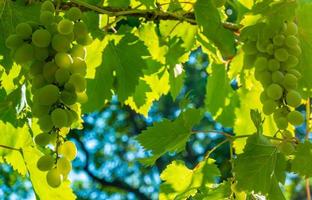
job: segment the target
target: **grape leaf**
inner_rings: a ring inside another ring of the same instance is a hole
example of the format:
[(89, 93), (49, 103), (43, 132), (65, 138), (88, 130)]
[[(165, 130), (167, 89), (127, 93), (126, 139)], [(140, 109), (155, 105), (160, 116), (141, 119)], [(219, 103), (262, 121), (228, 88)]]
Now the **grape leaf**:
[(231, 190), (231, 186), (230, 182), (227, 181), (220, 184), (216, 187), (211, 189), (200, 189), (192, 199), (193, 200), (202, 200), (219, 199), (228, 199), (230, 196), (232, 192)]
[(180, 92), (183, 86), (185, 75), (185, 71), (184, 73), (183, 66), (180, 64), (178, 64), (174, 66), (176, 67), (171, 67), (169, 70), (170, 74), (169, 78), (170, 84), (170, 93), (174, 100), (176, 99)]
[(235, 161), (233, 170), (237, 181), (237, 189), (252, 192), (260, 193), (264, 195), (269, 195), (279, 197), (275, 199), (285, 199), (278, 185), (278, 182), (285, 182), (285, 177), (286, 163), (285, 158), (282, 154), (278, 152), (277, 147), (272, 144), (269, 140), (262, 135), (258, 134), (254, 134), (247, 139), (247, 143), (244, 149), (244, 153), (238, 155)]
[(308, 141), (303, 142), (305, 143), (299, 143), (299, 145), (297, 147), (296, 154), (295, 152), (294, 158), (292, 162), (292, 171), (293, 171), (303, 176), (311, 177), (312, 175), (312, 143)]
[(137, 0), (140, 2), (148, 8), (155, 8), (156, 7), (155, 2), (156, 4), (156, 0)]
[(234, 36), (232, 32), (224, 28), (221, 22), (220, 16), (217, 8), (213, 5), (212, 1), (202, 0), (198, 0), (195, 5), (195, 12), (196, 20), (201, 29), (202, 33), (218, 47), (224, 57), (233, 57), (235, 53), (235, 47)]
[(110, 6), (116, 8), (127, 8), (129, 6), (130, 2), (130, 0), (108, 0), (107, 3), (108, 1), (108, 6)]
[(135, 138), (139, 141), (139, 142), (145, 149), (147, 151), (151, 151), (153, 155), (150, 157), (142, 160), (143, 163), (150, 165), (154, 163), (158, 158), (164, 154), (169, 151), (181, 151), (184, 147), (187, 140), (192, 133), (191, 130), (194, 125), (199, 122), (202, 117), (200, 110), (193, 109), (189, 109), (179, 115), (177, 119), (173, 121), (165, 120), (161, 122), (156, 123), (151, 127), (148, 128)]

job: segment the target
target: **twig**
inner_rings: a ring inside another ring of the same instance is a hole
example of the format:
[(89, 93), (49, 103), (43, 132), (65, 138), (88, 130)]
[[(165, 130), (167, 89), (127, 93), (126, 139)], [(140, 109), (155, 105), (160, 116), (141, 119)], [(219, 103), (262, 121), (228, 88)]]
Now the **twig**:
[(16, 148), (4, 145), (1, 145), (0, 143), (0, 147), (3, 148), (11, 150), (13, 150), (21, 152), (21, 149)]

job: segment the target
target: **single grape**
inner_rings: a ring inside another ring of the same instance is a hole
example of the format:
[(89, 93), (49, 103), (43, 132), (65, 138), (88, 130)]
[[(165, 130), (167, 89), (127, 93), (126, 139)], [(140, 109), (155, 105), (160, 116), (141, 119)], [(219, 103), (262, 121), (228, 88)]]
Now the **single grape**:
[(37, 104), (39, 103), (34, 102), (34, 103), (31, 110), (32, 111), (32, 115), (35, 117), (40, 118), (41, 116), (48, 115), (50, 107), (51, 106), (45, 106)]
[(287, 116), (288, 112), (289, 114), (288, 107), (286, 106), (285, 106), (278, 108), (274, 113), (273, 117), (274, 117), (275, 120), (279, 119), (278, 118)]
[(75, 74), (71, 75), (71, 76), (68, 82), (74, 86), (76, 91), (79, 92), (83, 92), (86, 88), (86, 81), (84, 77), (79, 74)]
[(88, 101), (88, 97), (86, 93), (87, 92), (77, 92), (77, 102), (81, 103), (82, 104), (87, 102)]
[(38, 92), (38, 103), (41, 105), (51, 105), (55, 103), (59, 98), (60, 94), (59, 95), (59, 90), (57, 86), (50, 84), (41, 88)]
[(88, 34), (84, 35), (80, 35), (77, 37), (76, 38), (77, 43), (84, 46), (90, 45), (92, 42), (92, 37)]
[(33, 60), (34, 54), (34, 50), (32, 45), (25, 43), (21, 45), (16, 51), (14, 55), (14, 59), (17, 63), (22, 64), (27, 62)]
[(70, 55), (66, 53), (60, 52), (61, 53), (57, 53), (55, 56), (55, 61), (56, 65), (60, 67), (61, 68), (66, 68), (70, 66), (73, 62), (73, 60)]
[(77, 154), (77, 150), (75, 145), (74, 143), (70, 141), (67, 141), (61, 145), (59, 151), (59, 153), (69, 160), (70, 161), (74, 160)]
[(290, 73), (287, 73), (284, 78), (283, 85), (285, 88), (289, 90), (289, 89), (293, 89), (297, 88), (297, 86), (298, 80), (296, 76)]
[(66, 36), (58, 34), (57, 34), (53, 36), (52, 43), (51, 43), (54, 50), (56, 50), (58, 52), (65, 52), (69, 50), (70, 48), (70, 42)]
[(46, 64), (42, 61), (37, 60), (35, 61), (31, 64), (29, 72), (31, 77), (32, 76), (33, 77), (42, 73), (44, 64)]
[(65, 177), (67, 177), (67, 176), (71, 170), (72, 168), (72, 166), (69, 160), (68, 160), (64, 157), (60, 158), (59, 158), (57, 162), (57, 168), (60, 173)]
[(70, 42), (73, 42), (75, 38), (75, 36), (73, 32), (67, 35), (65, 35)]
[(37, 162), (37, 168), (42, 171), (47, 171), (51, 169), (52, 169), (52, 168), (54, 164), (54, 160), (52, 156), (48, 155), (43, 155), (45, 156), (40, 157), (38, 161)]
[(255, 62), (255, 64), (254, 64), (256, 69), (259, 71), (263, 71), (267, 69), (268, 61), (265, 57), (258, 57)]
[(53, 83), (55, 80), (55, 74), (58, 69), (58, 68), (55, 64), (55, 63), (51, 61), (47, 63), (46, 63), (43, 68), (43, 75), (45, 79), (48, 83)]
[(34, 78), (33, 76), (32, 83), (32, 88), (37, 89), (38, 89), (44, 86), (45, 84), (46, 86), (46, 81), (43, 75), (39, 74), (37, 74)]
[(81, 75), (84, 76), (86, 75), (87, 71), (87, 66), (85, 61), (80, 58), (76, 57), (74, 57), (73, 60), (73, 62), (69, 67), (70, 72), (74, 74), (76, 73)]
[(48, 48), (41, 48), (36, 46), (32, 47), (34, 48), (34, 55), (35, 59), (40, 60), (38, 61), (43, 61), (47, 59), (49, 56), (49, 52)]
[(297, 25), (293, 22), (288, 22), (286, 25), (286, 29), (284, 31), (286, 35), (296, 35), (298, 33), (298, 29)]
[(304, 121), (304, 119), (302, 115), (299, 111), (294, 110), (294, 111), (289, 112), (287, 116), (287, 118), (290, 124), (291, 123), (293, 125), (297, 126), (303, 123)]
[(55, 12), (55, 8), (54, 4), (50, 1), (44, 1), (41, 6), (41, 12), (44, 11), (46, 11)]
[(265, 72), (261, 72), (259, 75), (259, 79), (258, 80), (260, 81), (262, 85), (266, 87), (267, 86), (269, 86), (272, 82), (272, 76), (270, 72), (267, 71), (263, 71)]
[(302, 51), (300, 46), (298, 45), (294, 46), (292, 48), (288, 48), (288, 50), (289, 54), (293, 55), (297, 57), (299, 57), (301, 55)]
[(48, 47), (51, 41), (51, 35), (48, 30), (42, 29), (38, 29), (40, 30), (37, 30), (33, 33), (32, 38), (32, 42), (38, 47)]
[(295, 67), (299, 62), (298, 58), (296, 56), (290, 55), (288, 58), (287, 62), (286, 60), (287, 65), (287, 69)]
[(269, 100), (271, 99), (267, 100), (263, 103), (263, 113), (267, 115), (268, 115), (272, 114), (275, 110), (277, 106), (277, 103), (273, 100)]
[(53, 23), (54, 21), (54, 14), (52, 12), (48, 11), (42, 11), (40, 14), (40, 21), (43, 25), (47, 26)]
[(283, 88), (279, 85), (275, 83), (272, 84), (268, 87), (266, 91), (267, 91), (267, 95), (274, 100), (277, 100), (281, 98), (283, 94)]
[(44, 115), (40, 117), (38, 123), (42, 131), (47, 132), (51, 131), (53, 127), (52, 121), (50, 116), (48, 115)]
[(274, 53), (275, 60), (276, 59), (279, 61), (283, 62), (287, 60), (289, 55), (286, 49), (282, 48), (278, 48), (280, 49), (276, 49)]
[(265, 101), (269, 100), (269, 97), (268, 97), (266, 92), (264, 91), (262, 92), (261, 92), (260, 96), (260, 100), (263, 105)]
[(272, 44), (268, 44), (267, 48), (266, 49), (266, 53), (270, 54), (268, 55), (273, 55), (274, 53), (274, 45)]
[(268, 44), (270, 43), (262, 41), (261, 40), (257, 40), (256, 45), (257, 48), (259, 52), (266, 53), (266, 49)]
[(10, 48), (11, 49), (15, 49), (22, 45), (23, 44), (23, 40), (22, 37), (16, 34), (13, 34), (11, 35), (7, 38), (5, 43), (6, 47)]
[(74, 59), (76, 57), (83, 59), (84, 61), (86, 57), (86, 50), (83, 46), (79, 45), (74, 45), (70, 51), (70, 53)]
[(79, 8), (75, 7), (71, 7), (66, 13), (66, 17), (71, 20), (73, 21), (77, 21), (77, 20), (81, 19), (82, 14)]
[(76, 22), (74, 26), (73, 31), (75, 35), (76, 38), (80, 37), (78, 36), (83, 36), (88, 35), (88, 30), (87, 25), (83, 22), (79, 21), (81, 22)]
[(274, 59), (270, 59), (268, 62), (268, 69), (273, 72), (278, 70), (280, 67), (280, 62), (278, 60)]
[(70, 71), (68, 69), (64, 68), (60, 68), (56, 71), (55, 75), (55, 79), (59, 85), (63, 85), (69, 80), (70, 76)]
[(62, 19), (58, 24), (58, 31), (60, 34), (67, 35), (73, 32), (74, 28), (74, 23), (71, 21), (67, 19)]
[(17, 25), (16, 28), (16, 34), (23, 38), (24, 39), (29, 38), (31, 36), (32, 32), (32, 27), (27, 23), (21, 23)]
[(284, 79), (284, 74), (280, 71), (276, 71), (272, 73), (272, 81), (275, 83), (282, 84)]
[(277, 35), (276, 34), (273, 38), (273, 44), (276, 46), (282, 46), (284, 44), (285, 36), (281, 34)]
[(285, 141), (283, 141), (283, 143), (282, 141), (278, 147), (281, 153), (285, 154), (286, 155), (290, 155), (294, 153), (295, 149), (293, 145), (292, 144), (292, 143)]
[(75, 92), (71, 92), (66, 90), (64, 90), (61, 92), (61, 96), (60, 98), (63, 102), (64, 103), (67, 105), (73, 105), (77, 100), (77, 96)]
[(52, 111), (51, 116), (52, 121), (54, 126), (57, 128), (61, 128), (66, 126), (67, 124), (67, 114), (65, 110), (60, 108), (56, 108), (56, 109)]
[(285, 40), (285, 43), (287, 47), (291, 48), (298, 45), (299, 41), (297, 37), (293, 35), (289, 35), (291, 36), (287, 36)]
[(44, 146), (43, 147), (49, 144), (51, 139), (50, 135), (47, 133), (42, 133), (38, 134), (35, 138), (35, 143), (40, 146)]
[(49, 171), (48, 172), (46, 176), (47, 183), (52, 187), (55, 188), (59, 187), (61, 185), (62, 179), (61, 175), (57, 168), (54, 168)]
[(278, 128), (282, 130), (286, 129), (288, 125), (288, 121), (286, 117), (279, 117), (275, 119), (275, 122)]
[(298, 80), (299, 79), (302, 78), (302, 75), (298, 70), (294, 69), (289, 69), (287, 72), (296, 76)]
[(290, 92), (289, 90), (286, 96), (286, 101), (288, 105), (295, 108), (299, 106), (301, 104), (301, 100), (302, 98), (299, 92), (298, 92), (294, 90), (290, 90)]

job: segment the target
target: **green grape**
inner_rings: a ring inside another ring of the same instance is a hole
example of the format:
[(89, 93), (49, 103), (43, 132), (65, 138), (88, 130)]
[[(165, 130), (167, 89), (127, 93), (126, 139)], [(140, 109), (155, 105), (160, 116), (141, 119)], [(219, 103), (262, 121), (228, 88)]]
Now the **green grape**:
[(60, 98), (63, 102), (64, 103), (67, 105), (73, 105), (77, 100), (77, 96), (75, 92), (71, 92), (66, 90), (64, 90), (61, 92), (61, 96)]
[(257, 58), (253, 55), (244, 55), (244, 68), (249, 69), (253, 67), (256, 59)]
[(53, 128), (53, 126), (51, 118), (49, 115), (44, 115), (40, 117), (38, 123), (42, 131), (47, 132), (51, 131)]
[(83, 92), (86, 88), (86, 81), (84, 77), (79, 74), (75, 74), (71, 75), (71, 76), (68, 82), (72, 84), (77, 92)]
[(300, 94), (299, 92), (298, 94), (298, 92), (294, 90), (290, 90), (290, 92), (289, 90), (286, 96), (286, 101), (288, 105), (295, 108), (299, 106), (301, 104), (301, 100), (302, 98)]
[(52, 121), (54, 126), (57, 128), (61, 128), (66, 126), (68, 122), (67, 123), (68, 118), (67, 120), (67, 115), (66, 110), (60, 108), (56, 108), (56, 109), (52, 111), (51, 116)]
[(77, 92), (77, 102), (81, 103), (82, 104), (87, 102), (88, 101), (88, 97), (86, 93), (87, 92)]
[(42, 29), (38, 29), (40, 30), (37, 30), (33, 33), (32, 38), (32, 42), (38, 47), (48, 47), (51, 41), (51, 35), (48, 30)]
[(294, 110), (294, 111), (289, 112), (287, 116), (287, 118), (290, 124), (291, 122), (291, 124), (296, 126), (302, 124), (304, 121), (304, 119), (302, 115), (299, 111)]
[(256, 42), (248, 41), (250, 42), (246, 42), (243, 46), (242, 48), (245, 54), (250, 55), (258, 54), (257, 53), (258, 51), (256, 46)]
[(77, 43), (84, 46), (90, 45), (92, 43), (92, 39), (90, 35), (88, 34), (84, 35), (79, 35), (76, 39)]
[(38, 89), (44, 86), (45, 84), (46, 86), (46, 81), (44, 77), (42, 76), (44, 75), (39, 74), (35, 76), (32, 80), (32, 86), (34, 89)]
[(268, 69), (273, 72), (278, 70), (280, 67), (280, 62), (275, 59), (270, 59), (268, 62)]
[(55, 61), (56, 65), (60, 67), (61, 68), (66, 68), (70, 66), (73, 62), (73, 60), (70, 55), (66, 53), (60, 52), (61, 53), (57, 53), (55, 56)]
[(55, 8), (54, 4), (50, 1), (44, 1), (41, 6), (41, 12), (44, 11), (49, 11), (54, 13), (55, 12)]
[(259, 71), (263, 71), (267, 69), (268, 61), (265, 57), (258, 57), (255, 62), (255, 64), (254, 64), (256, 69)]
[(275, 111), (273, 116), (275, 120), (281, 117), (283, 117), (287, 116), (288, 112), (289, 114), (288, 107), (286, 106), (281, 107), (279, 108)]
[(264, 42), (264, 41), (257, 40), (256, 45), (257, 48), (259, 52), (266, 53), (266, 49), (268, 44), (268, 42)]
[(272, 73), (272, 81), (275, 83), (282, 84), (284, 79), (284, 74), (280, 71), (276, 71)]
[(83, 61), (86, 57), (86, 50), (83, 46), (79, 45), (74, 45), (70, 51), (70, 53), (74, 59), (76, 57), (83, 59)]
[(268, 115), (272, 114), (275, 110), (277, 106), (277, 103), (273, 100), (269, 100), (271, 99), (267, 100), (263, 103), (263, 113), (267, 115)]
[(40, 21), (43, 25), (47, 26), (53, 23), (54, 21), (54, 14), (52, 12), (48, 11), (42, 11), (40, 14)]
[(302, 78), (302, 74), (297, 70), (295, 69), (291, 69), (287, 71), (287, 72), (296, 76), (298, 80), (299, 79)]
[(32, 27), (27, 23), (21, 23), (17, 25), (16, 28), (16, 34), (23, 38), (24, 39), (29, 38), (31, 36), (32, 32)]
[(283, 138), (290, 139), (288, 138), (293, 138), (293, 136), (292, 132), (288, 130), (284, 130), (282, 133)]
[(283, 141), (283, 143), (282, 141), (278, 147), (281, 153), (285, 154), (286, 155), (290, 155), (294, 153), (295, 149), (293, 145), (292, 144), (292, 143), (285, 141)]
[(52, 35), (58, 34), (57, 25), (58, 24), (54, 22), (48, 25), (45, 25), (46, 28), (50, 33)]
[(46, 60), (49, 56), (49, 52), (48, 48), (42, 48), (34, 46), (34, 55), (35, 59), (42, 61)]
[(283, 88), (279, 85), (275, 83), (274, 83), (269, 86), (268, 87), (266, 91), (267, 91), (267, 95), (274, 100), (277, 100), (281, 98), (283, 94)]
[(259, 79), (258, 79), (261, 83), (262, 85), (266, 87), (267, 86), (271, 84), (272, 82), (272, 76), (270, 72), (266, 71), (262, 72), (259, 74)]
[(88, 35), (88, 31), (87, 27), (85, 23), (80, 21), (81, 22), (76, 22), (74, 25), (73, 31), (75, 35), (76, 38), (80, 37), (78, 36), (83, 36)]
[(74, 41), (75, 37), (74, 33), (73, 32), (67, 35), (65, 35), (70, 42)]
[(25, 43), (21, 45), (16, 51), (14, 55), (14, 60), (18, 63), (25, 63), (29, 61), (33, 60), (34, 54), (34, 50), (32, 45)]
[(298, 58), (296, 56), (290, 55), (287, 61), (286, 61), (289, 67), (287, 68), (295, 67), (299, 62)]
[(30, 71), (29, 72), (32, 77), (36, 77), (34, 76), (41, 74), (43, 70), (43, 67), (45, 63), (42, 61), (37, 60), (33, 62), (30, 67)]
[(286, 49), (282, 48), (278, 48), (280, 49), (275, 50), (274, 55), (275, 58), (279, 61), (283, 62), (287, 60), (289, 55)]
[(297, 84), (298, 80), (296, 76), (290, 73), (287, 73), (284, 78), (283, 85), (285, 88), (289, 90), (289, 89), (293, 89), (297, 88)]
[(291, 36), (287, 36), (286, 40), (285, 38), (285, 43), (287, 47), (291, 48), (298, 45), (299, 42), (297, 37), (293, 35), (289, 35)]
[(288, 22), (286, 25), (286, 27), (284, 31), (286, 35), (296, 35), (298, 33), (298, 29), (297, 25), (293, 22)]
[(40, 104), (34, 103), (31, 110), (34, 117), (40, 118), (41, 117), (45, 115), (48, 115), (49, 114), (50, 106), (38, 105)]
[(80, 58), (76, 57), (73, 58), (73, 62), (69, 67), (69, 69), (71, 73), (76, 74), (76, 73), (81, 75), (84, 76), (86, 75), (87, 71), (86, 71), (87, 69), (86, 62)]
[(274, 53), (274, 45), (272, 44), (268, 44), (267, 48), (266, 49), (266, 53), (270, 54), (268, 55), (273, 55)]
[(74, 143), (70, 141), (67, 141), (61, 145), (59, 151), (59, 153), (69, 160), (70, 161), (74, 160), (77, 154), (77, 150), (75, 145)]
[(46, 63), (43, 68), (43, 75), (45, 79), (48, 83), (53, 83), (55, 80), (55, 74), (58, 69), (58, 68), (55, 64), (55, 63), (51, 61), (47, 63)]
[(276, 46), (282, 46), (284, 44), (285, 36), (283, 35), (277, 35), (273, 37), (273, 44)]
[(59, 85), (63, 85), (69, 80), (70, 76), (70, 72), (69, 70), (64, 68), (61, 68), (57, 70), (55, 74), (55, 79)]
[(66, 13), (66, 17), (71, 20), (73, 21), (77, 21), (77, 20), (81, 19), (82, 14), (79, 8), (75, 7), (71, 7)]
[(10, 35), (6, 40), (5, 43), (6, 47), (10, 48), (11, 49), (15, 49), (22, 45), (23, 44), (23, 40), (22, 37), (16, 34), (14, 34)]
[(300, 46), (298, 45), (294, 46), (292, 48), (288, 48), (288, 51), (290, 54), (295, 56), (298, 57), (301, 55), (302, 51)]
[(52, 156), (48, 155), (43, 155), (45, 156), (40, 157), (38, 161), (37, 162), (37, 168), (42, 171), (47, 171), (51, 169), (52, 169), (52, 168), (54, 164), (54, 158)]
[(72, 169), (72, 165), (71, 165), (70, 161), (69, 161), (64, 157), (60, 158), (59, 158), (57, 162), (57, 168), (60, 173), (65, 177), (67, 177), (67, 176), (71, 170)]
[(50, 134), (46, 133), (42, 133), (38, 134), (35, 138), (35, 143), (40, 146), (44, 146), (43, 147), (49, 144), (51, 139)]
[(68, 82), (64, 85), (64, 87), (67, 91), (74, 92), (75, 92), (75, 88), (73, 84)]
[(52, 43), (51, 43), (54, 50), (56, 50), (58, 52), (65, 52), (69, 50), (70, 48), (70, 42), (66, 36), (58, 34), (57, 34), (53, 36)]
[(264, 91), (262, 92), (261, 92), (260, 96), (260, 100), (263, 105), (265, 101), (269, 100), (269, 97), (268, 97), (266, 92)]
[(67, 35), (73, 32), (74, 28), (74, 23), (71, 21), (67, 19), (62, 19), (58, 24), (57, 29), (58, 27), (58, 31), (60, 34)]
[(288, 121), (286, 117), (279, 117), (275, 119), (275, 122), (278, 128), (283, 130), (287, 128), (288, 124)]
[(60, 172), (59, 173), (58, 169), (54, 168), (49, 171), (48, 172), (46, 176), (47, 183), (52, 187), (55, 188), (59, 187), (61, 185), (62, 179)]
[(59, 95), (59, 90), (57, 86), (50, 84), (41, 88), (38, 92), (38, 103), (41, 105), (51, 105), (55, 103), (59, 98), (60, 94)]

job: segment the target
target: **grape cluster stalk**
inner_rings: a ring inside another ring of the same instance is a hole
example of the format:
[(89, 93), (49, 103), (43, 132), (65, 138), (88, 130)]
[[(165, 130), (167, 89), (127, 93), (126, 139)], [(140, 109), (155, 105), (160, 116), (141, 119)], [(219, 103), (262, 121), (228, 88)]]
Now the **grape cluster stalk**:
[(76, 156), (77, 152), (75, 144), (65, 139), (66, 135), (69, 131), (80, 119), (80, 104), (86, 102), (88, 99), (86, 92), (86, 82), (85, 78), (87, 66), (85, 61), (86, 55), (86, 51), (85, 46), (91, 43), (92, 39), (88, 32), (86, 24), (82, 20), (82, 14), (79, 8), (73, 7), (66, 11), (63, 17), (59, 15), (54, 5), (51, 1), (46, 1), (42, 3), (38, 22), (25, 22), (21, 23), (16, 26), (16, 32), (8, 37), (6, 41), (6, 46), (11, 49), (11, 54), (15, 62), (29, 68), (29, 77), (31, 81), (33, 98), (31, 108), (33, 117), (38, 118), (38, 123), (42, 132), (35, 137), (35, 142), (42, 150), (44, 154), (37, 162), (38, 169), (42, 171), (47, 171), (46, 178), (49, 185), (55, 188), (60, 186), (62, 181), (66, 180), (68, 175), (72, 168), (71, 162)]

